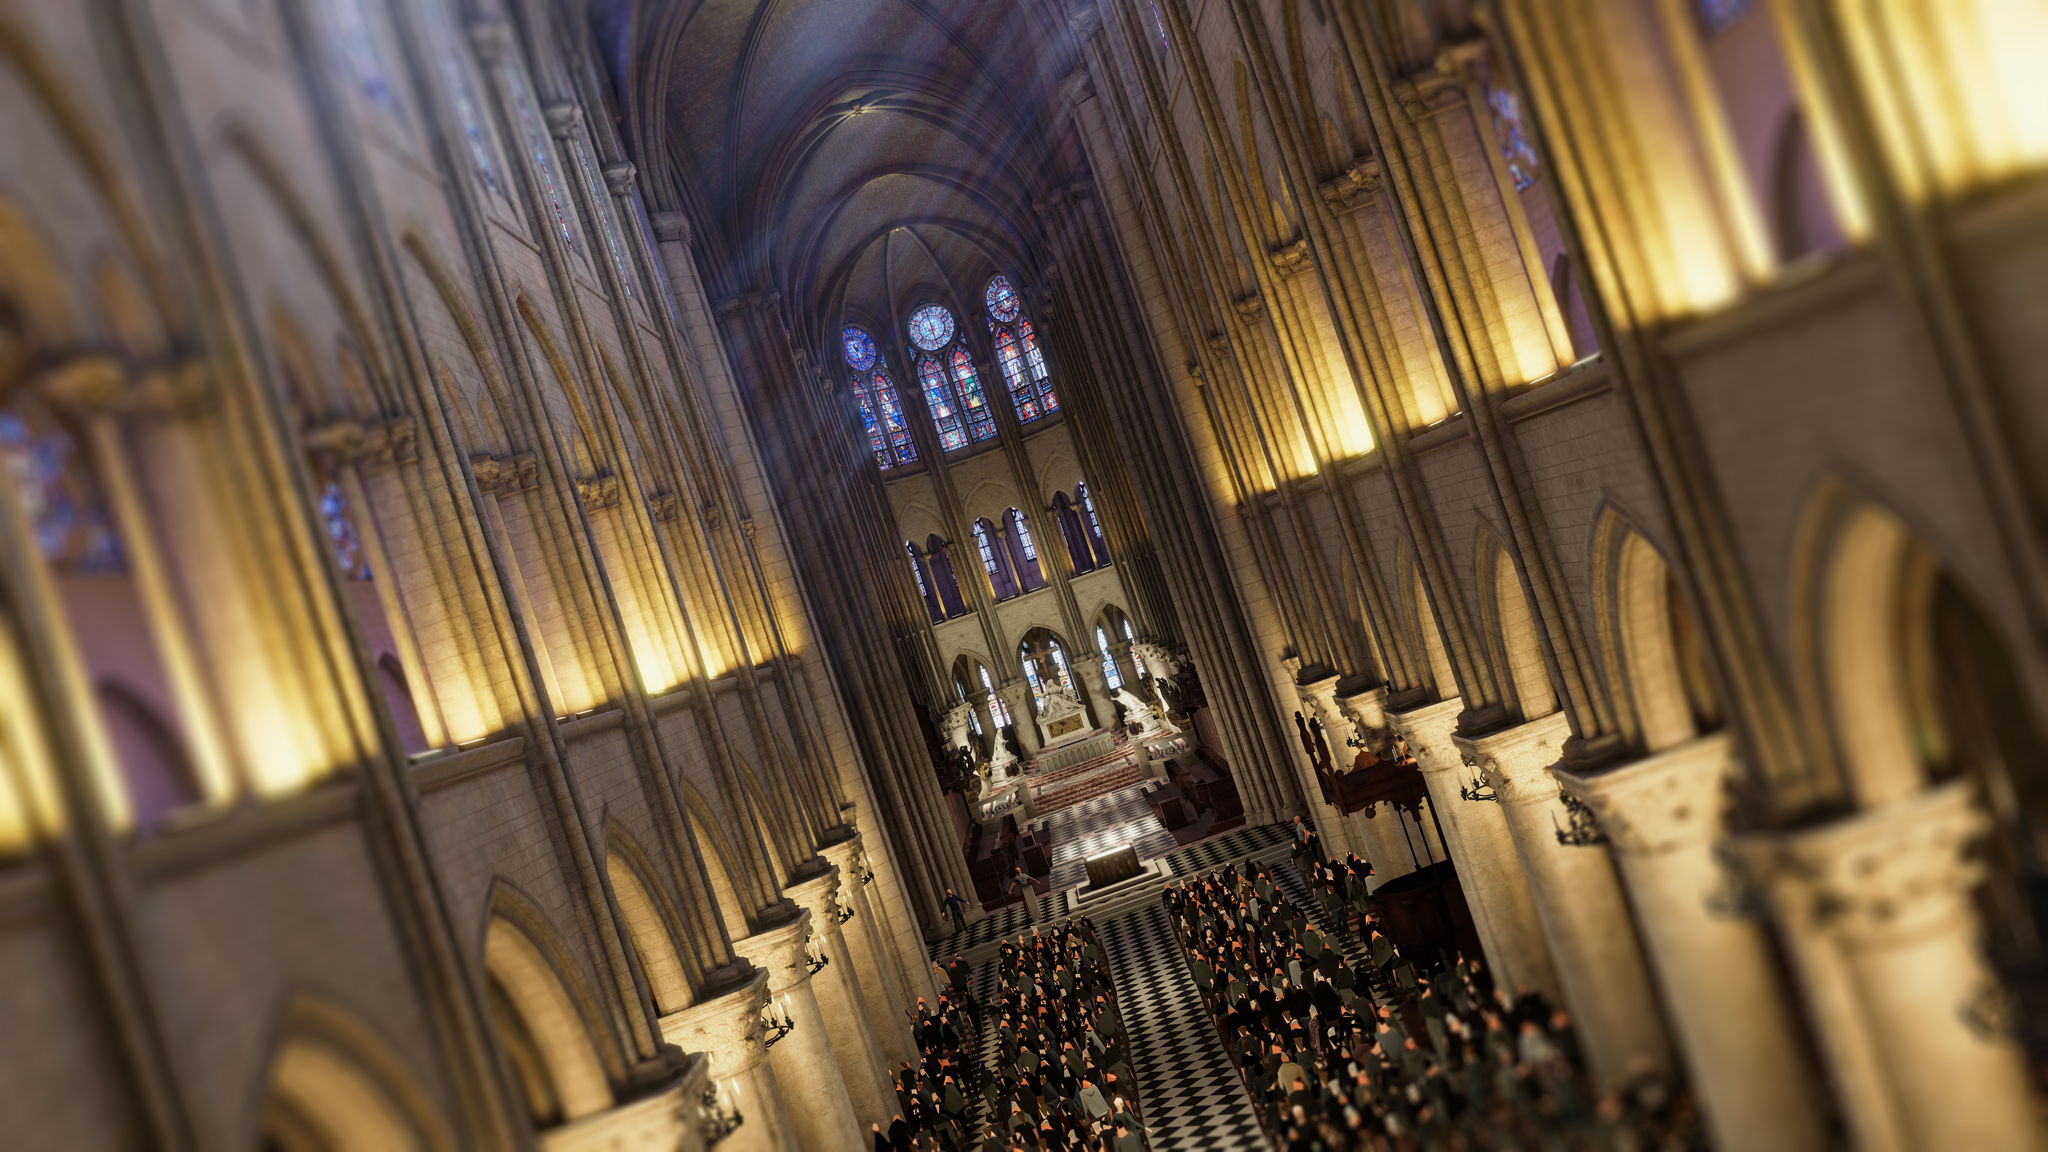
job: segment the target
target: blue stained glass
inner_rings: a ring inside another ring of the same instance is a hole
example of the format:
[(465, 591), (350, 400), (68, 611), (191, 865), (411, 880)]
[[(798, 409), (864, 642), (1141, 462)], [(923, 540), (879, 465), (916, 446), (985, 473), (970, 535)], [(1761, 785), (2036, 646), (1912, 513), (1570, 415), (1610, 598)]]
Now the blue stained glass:
[(969, 442), (967, 433), (942, 369), (936, 360), (927, 358), (919, 362), (920, 384), (943, 452), (952, 452), (965, 448)]
[(848, 326), (842, 332), (843, 355), (848, 365), (858, 372), (866, 372), (874, 367), (878, 353), (875, 343), (870, 335), (860, 327)]
[(479, 112), (467, 67), (443, 25), (437, 22), (435, 26), (440, 45), (438, 51), (473, 163), (487, 186), (494, 191), (502, 192), (493, 151), (487, 129)]
[(1109, 639), (1104, 629), (1098, 625), (1096, 629), (1096, 641), (1101, 657), (1105, 682), (1111, 690), (1121, 689), (1123, 685), (1123, 678), (1114, 658), (1111, 653)]
[(893, 465), (888, 445), (883, 438), (876, 414), (875, 406), (868, 389), (859, 374), (851, 378), (850, 385), (854, 395), (871, 453), (880, 467), (886, 469)]
[(539, 123), (523, 80), (515, 78), (511, 86), (516, 112), (553, 218), (563, 240), (572, 250), (576, 248), (573, 221), (556, 179), (545, 132)]
[(1512, 181), (1518, 191), (1526, 189), (1535, 183), (1538, 157), (1523, 125), (1519, 99), (1512, 91), (1496, 85), (1491, 87), (1488, 95), (1495, 131), (1507, 163)]
[(1161, 48), (1166, 49), (1170, 47), (1169, 38), (1163, 16), (1158, 6), (1157, 0), (1151, 0), (1151, 11)]
[(1027, 560), (1036, 562), (1038, 557), (1033, 538), (1026, 519), (1021, 512), (1012, 509), (1020, 549)]
[(1704, 34), (1710, 37), (1717, 36), (1726, 31), (1743, 18), (1752, 7), (1752, 0), (1695, 0), (1699, 20)]
[(377, 104), (394, 111), (397, 107), (396, 95), (385, 74), (370, 15), (362, 0), (343, 0), (332, 9), (335, 15), (337, 47), (343, 63), (360, 88)]
[(1006, 704), (996, 692), (987, 665), (979, 665), (978, 669), (980, 681), (989, 698), (989, 705), (992, 717), (998, 727), (1007, 727), (1013, 722)]
[(993, 581), (998, 575), (1000, 570), (997, 563), (989, 530), (985, 521), (976, 521), (973, 531), (980, 556), (985, 569)]
[(1036, 384), (1040, 404), (1044, 413), (1049, 414), (1059, 410), (1059, 402), (1049, 377), (1049, 369), (1038, 346), (1033, 328), (1029, 320), (1021, 320), (1018, 325), (1020, 340), (1029, 372)]
[(372, 577), (360, 535), (349, 515), (348, 502), (339, 482), (329, 482), (318, 500), (329, 544), (338, 565), (346, 579), (367, 580)]
[(1086, 485), (1082, 483), (1077, 487), (1088, 522), (1091, 533), (1098, 539), (1102, 537), (1102, 530), (1095, 507)]
[(1014, 335), (1009, 329), (999, 328), (995, 330), (994, 341), (997, 360), (1009, 392), (1013, 408), (1020, 423), (1029, 423), (1042, 415), (1035, 393), (1033, 383), (1027, 375), (1022, 356)]
[(918, 591), (921, 597), (929, 597), (930, 593), (926, 581), (923, 569), (916, 552), (915, 546), (906, 542), (906, 548), (912, 567), (914, 577)]
[(1012, 323), (1019, 317), (1021, 305), (1015, 289), (1006, 276), (998, 275), (990, 280), (985, 293), (985, 302), (990, 317), (998, 323)]
[(914, 463), (918, 457), (895, 387), (884, 369), (878, 366), (872, 375), (870, 386), (890, 451), (896, 465)]
[(951, 359), (951, 371), (966, 413), (969, 435), (972, 441), (977, 442), (993, 438), (997, 431), (992, 411), (986, 402), (982, 387), (971, 359), (964, 347), (954, 349)]
[(913, 343), (922, 350), (934, 352), (941, 350), (952, 340), (956, 330), (954, 318), (946, 308), (937, 304), (928, 304), (917, 309), (910, 318), (908, 325), (909, 335)]
[(39, 420), (33, 422), (18, 412), (0, 413), (0, 462), (19, 493), (39, 549), (54, 567), (79, 575), (107, 575), (123, 570), (125, 562), (111, 518), (71, 437), (54, 424)]
[(1072, 676), (1062, 646), (1056, 641), (1048, 640), (1048, 653), (1063, 686), (1071, 693), (1075, 692)]
[(1034, 660), (1028, 657), (1022, 661), (1022, 667), (1037, 706), (1042, 710), (1044, 706), (1044, 692)]

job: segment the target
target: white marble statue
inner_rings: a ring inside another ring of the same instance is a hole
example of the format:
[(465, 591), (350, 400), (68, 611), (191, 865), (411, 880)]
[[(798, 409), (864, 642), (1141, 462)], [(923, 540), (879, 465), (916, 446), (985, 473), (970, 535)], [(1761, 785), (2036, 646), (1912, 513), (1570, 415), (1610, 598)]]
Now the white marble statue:
[(1123, 706), (1125, 723), (1141, 726), (1136, 738), (1142, 739), (1163, 733), (1167, 730), (1156, 710), (1127, 689), (1119, 687), (1114, 694), (1117, 703)]

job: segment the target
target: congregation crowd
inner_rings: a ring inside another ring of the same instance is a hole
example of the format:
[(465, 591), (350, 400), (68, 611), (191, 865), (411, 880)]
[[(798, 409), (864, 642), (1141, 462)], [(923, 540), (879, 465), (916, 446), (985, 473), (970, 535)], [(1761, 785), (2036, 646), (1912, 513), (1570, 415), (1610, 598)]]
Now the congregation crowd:
[[(977, 1003), (970, 985), (968, 965), (958, 957), (937, 970), (943, 990), (934, 1004), (921, 1000), (914, 1012), (920, 1060), (900, 1066), (896, 1083), (900, 1110), (887, 1128), (873, 1126), (875, 1152), (1141, 1152), (1148, 1147), (1132, 1085), (1128, 1044), (1105, 954), (1091, 922), (1081, 917), (1001, 944), (996, 958), (997, 988), (990, 1003)], [(983, 1028), (994, 1029), (985, 1067), (975, 1058)], [(970, 1101), (979, 1095), (985, 1120), (970, 1124)]]
[(1372, 866), (1356, 857), (1324, 861), (1311, 832), (1297, 829), (1294, 864), (1331, 932), (1355, 933), (1365, 943), (1351, 957), (1281, 890), (1274, 868), (1252, 861), (1168, 886), (1166, 899), (1189, 970), (1276, 1146), (1288, 1152), (1335, 1152), (1352, 1149), (1561, 1148), (1623, 1151), (1703, 1148), (1704, 1140), (1688, 1099), (1655, 1074), (1643, 1074), (1622, 1091), (1599, 1093), (1587, 1076), (1568, 1015), (1537, 993), (1493, 988), (1481, 963), (1460, 957), (1409, 957), (1385, 934), (1367, 882)]

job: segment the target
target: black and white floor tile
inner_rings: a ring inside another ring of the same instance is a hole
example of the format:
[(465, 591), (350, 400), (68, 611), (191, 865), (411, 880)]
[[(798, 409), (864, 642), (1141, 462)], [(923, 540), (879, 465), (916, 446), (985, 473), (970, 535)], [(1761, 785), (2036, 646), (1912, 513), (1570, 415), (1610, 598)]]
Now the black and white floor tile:
[(1170, 857), (1169, 863), (1172, 873), (1177, 876), (1190, 876), (1206, 873), (1227, 863), (1285, 848), (1291, 831), (1291, 824), (1273, 824), (1237, 830), (1193, 844)]
[(1097, 926), (1110, 962), (1118, 998), (1132, 1046), (1133, 1071), (1153, 1152), (1230, 1152), (1268, 1147), (1255, 1110), (1188, 974), (1165, 908), (1153, 905)]
[(1057, 892), (1085, 883), (1087, 858), (1129, 843), (1143, 860), (1168, 856), (1180, 847), (1170, 831), (1160, 824), (1145, 797), (1159, 782), (1148, 780), (1052, 814), (1043, 824), (1050, 834), (1052, 849), (1049, 882)]

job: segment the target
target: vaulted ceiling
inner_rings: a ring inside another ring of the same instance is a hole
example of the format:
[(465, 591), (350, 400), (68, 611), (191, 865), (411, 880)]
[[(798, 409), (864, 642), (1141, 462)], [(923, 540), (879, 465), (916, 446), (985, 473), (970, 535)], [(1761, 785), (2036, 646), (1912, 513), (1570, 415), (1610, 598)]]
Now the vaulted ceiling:
[(600, 0), (594, 15), (619, 80), (628, 129), (659, 197), (691, 215), (717, 294), (776, 288), (820, 338), (844, 315), (882, 327), (894, 325), (912, 297), (938, 296), (966, 308), (993, 271), (1023, 272), (1042, 264), (1031, 205), (1078, 170), (1058, 128), (1059, 80), (1076, 66), (1062, 0)]

